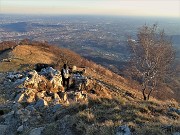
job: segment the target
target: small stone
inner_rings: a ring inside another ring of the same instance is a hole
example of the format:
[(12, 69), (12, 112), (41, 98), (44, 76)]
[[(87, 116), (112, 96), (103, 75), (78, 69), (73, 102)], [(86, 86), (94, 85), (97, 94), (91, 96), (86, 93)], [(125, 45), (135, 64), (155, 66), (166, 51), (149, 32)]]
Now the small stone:
[(22, 105), (19, 103), (15, 103), (12, 107), (13, 110), (16, 111), (20, 109), (21, 107), (22, 109)]
[(53, 113), (54, 113), (62, 107), (60, 104), (56, 104), (53, 108)]
[(3, 117), (5, 120), (5, 124), (7, 124), (11, 123), (12, 120), (14, 116), (14, 111), (10, 111), (12, 112), (7, 113), (9, 114), (3, 115)]
[(39, 99), (34, 107), (37, 108), (39, 108), (47, 106), (48, 104), (45, 100), (41, 99)]
[(131, 133), (129, 127), (127, 125), (123, 125), (118, 127), (117, 126), (116, 133), (115, 135), (131, 135)]
[(24, 129), (23, 125), (22, 125), (18, 127), (17, 132), (21, 133), (21, 131), (22, 133)]
[(177, 109), (176, 111), (179, 115), (180, 113), (180, 109)]
[(23, 93), (19, 93), (16, 97), (15, 100), (17, 102), (22, 102), (24, 99), (25, 98)]
[(38, 127), (40, 128), (35, 128), (30, 131), (29, 135), (41, 135), (41, 134), (44, 129), (44, 127)]
[(36, 111), (36, 110), (33, 105), (29, 105), (25, 108), (28, 110), (32, 112)]

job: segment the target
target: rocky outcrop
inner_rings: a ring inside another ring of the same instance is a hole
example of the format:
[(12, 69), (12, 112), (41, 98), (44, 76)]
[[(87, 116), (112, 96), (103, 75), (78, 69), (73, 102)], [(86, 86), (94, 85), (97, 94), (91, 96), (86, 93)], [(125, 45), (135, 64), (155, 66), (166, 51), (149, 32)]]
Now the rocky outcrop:
[[(44, 127), (36, 128), (35, 124), (36, 125), (41, 125), (44, 119), (48, 120), (52, 120), (54, 114), (65, 105), (67, 105), (71, 102), (81, 102), (87, 100), (87, 92), (85, 87), (89, 85), (89, 79), (81, 74), (76, 73), (72, 74), (72, 80), (71, 84), (72, 84), (70, 91), (64, 91), (62, 84), (62, 79), (60, 71), (56, 70), (51, 67), (44, 68), (39, 72), (35, 71), (35, 70), (23, 72), (11, 72), (7, 73), (6, 80), (4, 80), (4, 85), (11, 89), (9, 96), (11, 99), (9, 112), (5, 114), (2, 114), (2, 125), (0, 125), (0, 135), (5, 135), (13, 133), (23, 134), (25, 132), (31, 135), (41, 135), (43, 131)], [(69, 133), (72, 131), (68, 130), (64, 133)]]
[[(39, 73), (34, 70), (32, 71), (21, 73), (16, 73), (12, 72), (7, 75), (7, 80), (9, 80), (9, 82), (13, 83), (18, 90), (14, 92), (16, 93), (15, 102), (31, 104), (33, 104), (37, 106), (39, 106), (39, 102), (42, 100), (44, 105), (42, 105), (42, 101), (40, 105), (41, 106), (46, 106), (46, 105), (54, 99), (56, 102), (55, 104), (59, 103), (59, 101), (63, 101), (63, 99), (58, 99), (57, 93), (61, 91), (62, 92), (64, 92), (64, 90), (62, 86), (62, 79), (61, 75), (59, 71), (52, 68), (53, 67), (49, 67), (45, 69), (42, 69)], [(54, 95), (56, 95), (55, 99)]]
[(88, 85), (89, 85), (90, 81), (89, 79), (81, 74), (77, 73), (78, 74), (73, 74), (72, 79), (73, 84), (74, 82), (74, 88), (77, 90), (85, 90)]

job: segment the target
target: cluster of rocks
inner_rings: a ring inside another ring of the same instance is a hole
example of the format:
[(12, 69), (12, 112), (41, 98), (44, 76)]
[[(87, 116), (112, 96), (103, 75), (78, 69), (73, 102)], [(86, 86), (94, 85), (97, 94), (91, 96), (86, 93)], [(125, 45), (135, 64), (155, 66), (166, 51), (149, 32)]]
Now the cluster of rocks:
[[(35, 70), (27, 72), (17, 73), (9, 73), (7, 76), (7, 81), (13, 83), (14, 87), (18, 88), (17, 89), (14, 93), (15, 98), (15, 102), (26, 104), (33, 104), (35, 108), (44, 107), (50, 104), (57, 105), (55, 104), (64, 103), (69, 103), (68, 98), (68, 92), (64, 92), (64, 88), (62, 85), (62, 79), (60, 71), (56, 70), (51, 67), (46, 67), (48, 68), (44, 68), (39, 72), (35, 71)], [(88, 86), (90, 82), (88, 78), (82, 75), (77, 73), (78, 74), (72, 74), (72, 87), (73, 91), (79, 91), (74, 93), (73, 92), (74, 96), (78, 96), (81, 97), (85, 94), (82, 91)], [(82, 94), (81, 95), (81, 96), (78, 95)]]
[(13, 83), (13, 84), (17, 89), (14, 94), (15, 96), (15, 102), (17, 102), (23, 104), (32, 104), (37, 108), (47, 106), (49, 102), (50, 103), (57, 104), (65, 100), (63, 99), (65, 98), (59, 96), (57, 93), (59, 92), (63, 93), (61, 95), (66, 94), (62, 85), (62, 80), (61, 73), (57, 70), (54, 69), (50, 67), (41, 70), (41, 72), (36, 72), (35, 70), (23, 73), (9, 73), (7, 77), (8, 81)]
[[(4, 113), (0, 119), (0, 135), (12, 134), (17, 133), (23, 133), (28, 130), (30, 135), (35, 135), (33, 134), (39, 135), (43, 131), (44, 127), (36, 128), (31, 128), (37, 125), (41, 125), (41, 123), (44, 119), (44, 117), (48, 119), (48, 117), (52, 119), (53, 114), (64, 105), (66, 105), (73, 100), (74, 101), (86, 100), (87, 94), (82, 91), (78, 91), (74, 92), (74, 90), (67, 92), (65, 92), (62, 85), (62, 81), (61, 72), (51, 67), (46, 67), (48, 68), (44, 68), (39, 72), (35, 71), (35, 70), (23, 72), (12, 72), (8, 73), (5, 82), (4, 80), (4, 85), (5, 85), (15, 89), (11, 90), (10, 97), (11, 97), (10, 108), (8, 113)], [(73, 73), (72, 78), (74, 81), (74, 86), (78, 87), (82, 84), (88, 85), (87, 77), (78, 77)], [(32, 129), (31, 131), (28, 129)]]

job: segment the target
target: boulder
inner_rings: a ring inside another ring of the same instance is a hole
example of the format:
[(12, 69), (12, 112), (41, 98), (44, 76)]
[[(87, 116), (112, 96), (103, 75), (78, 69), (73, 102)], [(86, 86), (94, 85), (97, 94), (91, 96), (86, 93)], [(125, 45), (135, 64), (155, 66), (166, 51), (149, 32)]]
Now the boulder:
[(53, 67), (46, 67), (48, 68), (43, 68), (40, 73), (40, 74), (45, 76), (48, 77), (57, 76), (61, 76), (61, 72), (57, 70), (52, 68)]
[(29, 105), (25, 108), (31, 112), (35, 112), (36, 110), (33, 105)]
[(31, 112), (29, 110), (25, 109), (21, 108), (23, 109), (19, 109), (16, 113), (16, 117), (18, 118), (23, 122), (29, 121), (28, 120), (30, 117)]
[(73, 84), (75, 88), (75, 89), (80, 90), (86, 89), (84, 88), (89, 85), (89, 81), (88, 78), (78, 73), (77, 74), (73, 74), (72, 79)]
[(19, 133), (23, 132), (24, 128), (24, 126), (22, 125), (18, 127), (17, 132)]
[(61, 104), (56, 104), (53, 108), (52, 112), (53, 110), (53, 114), (54, 113), (62, 107)]
[(131, 135), (131, 133), (129, 127), (127, 125), (123, 125), (121, 126), (120, 126), (116, 128), (116, 132), (115, 135)]
[(30, 131), (29, 135), (41, 135), (43, 130), (44, 130), (44, 127), (38, 127), (40, 128), (35, 128)]
[(19, 103), (15, 103), (12, 107), (13, 110), (16, 111), (22, 108), (23, 106)]
[(14, 82), (14, 86), (15, 85), (21, 84), (28, 80), (30, 79), (28, 77), (24, 77), (26, 78), (18, 79)]
[(62, 86), (62, 77), (60, 76), (53, 76), (50, 80), (51, 85), (52, 83), (53, 88), (63, 87)]
[(39, 88), (38, 87), (38, 84), (41, 82), (43, 77), (39, 75), (38, 74), (35, 70), (32, 71), (28, 73), (28, 77), (31, 79), (29, 79), (24, 82), (24, 86), (27, 87), (31, 87), (35, 89)]
[(30, 103), (35, 102), (35, 98), (36, 90), (28, 88), (23, 92), (25, 93), (21, 93), (16, 96), (15, 101), (21, 103)]
[(34, 107), (37, 108), (42, 108), (48, 105), (48, 103), (44, 100), (43, 99), (39, 99), (35, 105)]
[(9, 112), (8, 114), (4, 115), (3, 114), (3, 118), (5, 119), (5, 124), (9, 124), (13, 121), (12, 120), (14, 117), (15, 112), (13, 111)]
[(25, 100), (25, 98), (24, 93), (19, 93), (15, 98), (16, 103), (17, 102), (21, 102)]
[(7, 78), (11, 80), (11, 81), (15, 81), (16, 79), (20, 79), (24, 76), (21, 74), (17, 73), (9, 72), (7, 76)]

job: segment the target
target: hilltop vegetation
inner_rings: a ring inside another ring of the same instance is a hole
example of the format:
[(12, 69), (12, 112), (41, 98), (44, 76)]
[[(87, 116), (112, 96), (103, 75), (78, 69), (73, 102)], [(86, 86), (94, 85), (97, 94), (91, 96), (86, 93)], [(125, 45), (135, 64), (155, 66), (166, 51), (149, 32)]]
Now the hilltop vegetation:
[[(38, 131), (40, 134), (47, 135), (53, 134), (58, 135), (62, 134), (71, 135), (92, 135), (97, 134), (102, 135), (125, 134), (136, 134), (140, 135), (146, 134), (148, 135), (155, 134), (159, 135), (180, 133), (180, 108), (179, 103), (172, 99), (165, 98), (163, 101), (151, 97), (149, 101), (143, 101), (141, 94), (137, 89), (138, 87), (137, 83), (124, 78), (108, 70), (103, 67), (81, 57), (77, 54), (69, 50), (46, 44), (48, 43), (32, 42), (28, 42), (27, 40), (20, 43), (20, 45), (14, 44), (2, 49), (0, 55), (1, 60), (0, 67), (1, 74), (0, 75), (0, 86), (1, 84), (0, 93), (0, 127), (3, 135), (13, 132), (13, 134), (20, 134), (27, 135)], [(53, 87), (49, 82), (48, 77), (40, 72), (37, 74), (33, 70), (38, 62), (53, 65), (55, 69), (60, 70), (62, 66), (66, 61), (71, 68), (74, 64), (78, 67), (85, 67), (86, 73), (84, 74), (89, 80), (91, 82), (85, 90), (87, 95), (86, 100), (72, 100), (70, 96), (74, 91), (73, 87), (68, 93), (67, 91), (69, 103), (64, 102), (64, 98), (61, 98), (58, 104), (58, 109), (54, 101), (53, 97), (57, 92), (53, 91), (53, 94), (47, 95), (46, 93), (43, 99), (48, 103), (41, 108), (36, 108), (37, 106), (38, 99), (33, 96), (37, 96), (38, 90), (42, 94), (44, 90), (47, 93)], [(42, 76), (45, 86), (40, 83), (36, 85), (24, 85), (34, 79), (29, 77), (29, 74), (37, 76), (38, 81)], [(21, 102), (16, 98), (19, 94), (26, 95)], [(8, 79), (8, 75), (21, 76), (20, 78), (14, 78)], [(34, 102), (29, 101), (28, 96), (32, 98)], [(30, 89), (34, 92), (29, 93)], [(29, 79), (25, 80), (27, 76)], [(50, 101), (49, 98), (53, 98)]]

